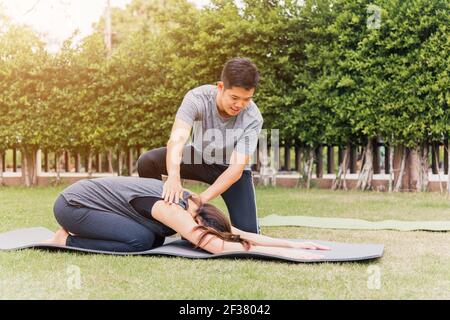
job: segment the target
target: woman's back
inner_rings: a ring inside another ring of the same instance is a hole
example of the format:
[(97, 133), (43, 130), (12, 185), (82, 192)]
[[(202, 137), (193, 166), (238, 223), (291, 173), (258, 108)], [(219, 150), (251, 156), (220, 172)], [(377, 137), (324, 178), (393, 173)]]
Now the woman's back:
[[(133, 219), (153, 230), (156, 222), (144, 217), (136, 211), (130, 203), (134, 199), (144, 197), (154, 197), (161, 198), (163, 187), (163, 182), (159, 180), (148, 178), (117, 176), (119, 177), (109, 177), (81, 180), (73, 184), (60, 193), (66, 199), (68, 203), (74, 206), (82, 206), (98, 210), (116, 213)], [(186, 205), (188, 193), (185, 191), (184, 199), (180, 199), (180, 206), (186, 209)]]

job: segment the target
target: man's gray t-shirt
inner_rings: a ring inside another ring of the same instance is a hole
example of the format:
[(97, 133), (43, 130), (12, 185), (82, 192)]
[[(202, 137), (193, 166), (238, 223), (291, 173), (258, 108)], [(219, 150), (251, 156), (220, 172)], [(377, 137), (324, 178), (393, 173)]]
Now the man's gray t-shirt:
[[(79, 205), (93, 209), (108, 212), (112, 212), (133, 219), (161, 236), (169, 236), (176, 233), (176, 232), (159, 222), (153, 219), (148, 219), (137, 212), (130, 203), (131, 200), (140, 197), (154, 197), (161, 198), (163, 187), (163, 182), (159, 180), (148, 178), (118, 176), (120, 177), (108, 177), (82, 180), (78, 181), (62, 191), (60, 195), (64, 197), (68, 203), (75, 206)], [(179, 204), (182, 208), (186, 209), (188, 192), (184, 192), (183, 199), (180, 199)]]
[[(239, 154), (251, 155), (255, 152), (263, 123), (263, 118), (256, 104), (252, 101), (236, 116), (228, 118), (222, 117), (217, 110), (216, 99), (218, 90), (217, 86), (211, 85), (203, 85), (189, 91), (185, 96), (182, 103), (177, 112), (176, 118), (180, 119), (193, 126), (193, 139), (192, 144), (196, 151), (201, 153), (205, 162), (229, 165), (231, 154), (235, 149)], [(246, 170), (251, 169), (248, 164)]]

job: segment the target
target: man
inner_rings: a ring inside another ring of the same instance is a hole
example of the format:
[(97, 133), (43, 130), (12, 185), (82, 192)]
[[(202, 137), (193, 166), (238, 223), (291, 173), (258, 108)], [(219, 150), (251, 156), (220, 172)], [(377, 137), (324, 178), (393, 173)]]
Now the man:
[[(162, 197), (170, 203), (177, 203), (182, 196), (183, 190), (180, 179), (198, 180), (211, 185), (199, 195), (203, 204), (221, 195), (226, 203), (233, 226), (248, 232), (259, 233), (257, 218), (254, 187), (249, 161), (256, 148), (263, 121), (260, 111), (252, 99), (259, 81), (259, 73), (254, 63), (246, 58), (234, 58), (227, 62), (222, 70), (221, 79), (216, 85), (204, 85), (189, 91), (185, 96), (177, 112), (167, 147), (154, 149), (142, 155), (138, 161), (138, 176), (161, 179), (161, 173), (168, 176), (164, 185)], [(193, 128), (193, 140), (191, 144), (185, 145)]]

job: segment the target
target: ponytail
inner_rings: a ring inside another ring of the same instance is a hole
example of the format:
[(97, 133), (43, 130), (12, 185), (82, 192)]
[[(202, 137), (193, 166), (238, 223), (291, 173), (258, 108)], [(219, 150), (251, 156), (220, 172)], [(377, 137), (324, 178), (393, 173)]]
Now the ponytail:
[[(210, 235), (215, 236), (225, 241), (241, 243), (246, 250), (249, 250), (251, 246), (250, 242), (231, 232), (231, 225), (229, 221), (221, 211), (216, 207), (207, 203), (202, 203), (200, 197), (195, 194), (190, 194), (188, 198), (192, 200), (198, 207), (195, 219), (198, 222), (201, 218), (202, 224), (195, 227), (194, 231), (200, 230), (202, 233), (199, 240), (196, 245), (196, 248), (200, 247), (205, 241), (207, 236)], [(210, 241), (210, 239), (206, 244)]]
[[(201, 246), (205, 241), (207, 236), (210, 235), (215, 236), (225, 241), (233, 242), (237, 242), (242, 244), (245, 250), (249, 250), (251, 246), (250, 242), (240, 237), (240, 235), (237, 235), (230, 232), (221, 232), (211, 227), (208, 227), (199, 225), (194, 228), (194, 231), (200, 230), (202, 231), (202, 235), (201, 235), (199, 240), (197, 243), (195, 248), (201, 247)], [(210, 239), (206, 244), (209, 243)]]

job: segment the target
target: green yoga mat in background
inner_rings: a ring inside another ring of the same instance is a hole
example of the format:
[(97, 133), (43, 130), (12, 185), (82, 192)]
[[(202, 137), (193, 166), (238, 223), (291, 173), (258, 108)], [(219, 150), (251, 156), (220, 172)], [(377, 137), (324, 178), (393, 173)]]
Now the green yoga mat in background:
[(405, 221), (391, 220), (377, 221), (373, 222), (359, 219), (337, 218), (302, 216), (288, 216), (270, 215), (263, 218), (259, 219), (260, 226), (295, 226), (319, 228), (332, 229), (374, 230), (387, 230), (410, 231), (420, 230), (427, 231), (450, 231), (450, 221)]

